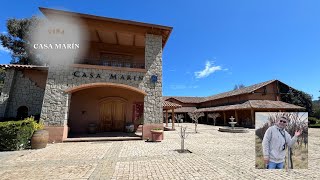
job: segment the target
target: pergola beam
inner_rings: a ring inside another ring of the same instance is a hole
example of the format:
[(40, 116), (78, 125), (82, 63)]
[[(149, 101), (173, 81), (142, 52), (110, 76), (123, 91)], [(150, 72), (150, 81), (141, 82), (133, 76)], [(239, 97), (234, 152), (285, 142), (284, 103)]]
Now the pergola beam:
[(168, 110), (166, 108), (166, 127), (168, 127)]
[(175, 119), (174, 112), (174, 108), (172, 108), (172, 129), (175, 130)]
[(251, 116), (252, 126), (252, 128), (255, 123), (255, 120), (254, 111), (252, 107), (251, 110)]

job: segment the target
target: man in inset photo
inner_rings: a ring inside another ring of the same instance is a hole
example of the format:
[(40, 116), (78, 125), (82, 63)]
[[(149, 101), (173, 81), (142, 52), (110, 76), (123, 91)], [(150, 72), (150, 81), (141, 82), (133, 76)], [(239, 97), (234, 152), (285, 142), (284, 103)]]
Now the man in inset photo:
[(302, 129), (295, 131), (293, 138), (285, 129), (289, 122), (288, 118), (284, 116), (282, 116), (278, 118), (277, 117), (276, 121), (273, 126), (269, 127), (266, 131), (263, 137), (262, 146), (263, 155), (264, 159), (264, 162), (268, 170), (269, 169), (283, 169), (285, 161), (286, 151), (286, 147), (292, 147), (295, 143), (302, 132)]

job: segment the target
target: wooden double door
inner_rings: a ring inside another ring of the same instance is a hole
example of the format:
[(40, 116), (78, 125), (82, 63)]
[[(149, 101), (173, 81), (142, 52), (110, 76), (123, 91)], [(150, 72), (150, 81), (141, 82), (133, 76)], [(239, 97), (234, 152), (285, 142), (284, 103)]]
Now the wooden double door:
[(100, 108), (100, 112), (99, 116), (100, 122), (99, 128), (100, 126), (100, 131), (104, 132), (107, 131), (124, 131), (126, 119), (126, 102), (124, 99), (120, 98), (107, 98), (99, 102)]

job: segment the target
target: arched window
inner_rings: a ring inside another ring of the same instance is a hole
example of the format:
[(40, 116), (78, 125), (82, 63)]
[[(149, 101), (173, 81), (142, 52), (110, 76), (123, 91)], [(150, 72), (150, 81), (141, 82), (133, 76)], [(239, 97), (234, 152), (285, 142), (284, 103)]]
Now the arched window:
[(24, 118), (28, 117), (28, 108), (25, 106), (20, 106), (17, 110), (17, 118), (20, 119), (26, 119)]

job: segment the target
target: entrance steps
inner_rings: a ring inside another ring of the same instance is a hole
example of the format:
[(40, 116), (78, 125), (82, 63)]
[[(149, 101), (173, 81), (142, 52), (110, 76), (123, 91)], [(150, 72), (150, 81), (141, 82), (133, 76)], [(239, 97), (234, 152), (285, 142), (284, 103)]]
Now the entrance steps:
[(138, 132), (134, 133), (116, 132), (103, 132), (105, 133), (87, 134), (70, 134), (67, 139), (66, 139), (62, 142), (84, 142), (103, 141), (123, 141), (138, 140), (142, 140), (142, 138), (141, 133)]

